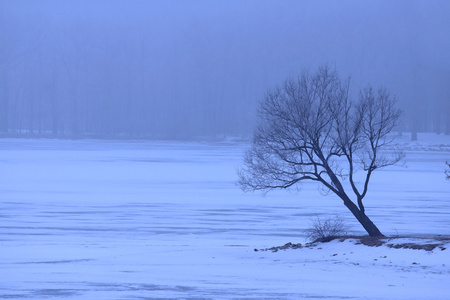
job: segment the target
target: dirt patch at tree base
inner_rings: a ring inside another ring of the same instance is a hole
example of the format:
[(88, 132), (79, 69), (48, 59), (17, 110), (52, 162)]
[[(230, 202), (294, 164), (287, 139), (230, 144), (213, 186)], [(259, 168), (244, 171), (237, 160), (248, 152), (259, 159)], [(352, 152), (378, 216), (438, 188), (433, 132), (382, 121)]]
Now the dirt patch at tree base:
[[(293, 243), (289, 242), (284, 245), (261, 249), (254, 249), (255, 252), (262, 251), (269, 251), (276, 252), (282, 250), (292, 249), (311, 248), (311, 249), (316, 247), (322, 243), (326, 243), (334, 240), (338, 240), (342, 242), (346, 240), (354, 240), (355, 245), (363, 245), (371, 247), (379, 247), (383, 245), (393, 249), (407, 249), (431, 251), (435, 250), (437, 248), (442, 251), (446, 249), (445, 245), (450, 242), (450, 236), (417, 237), (381, 237), (359, 236), (341, 236), (337, 237), (332, 237), (325, 239), (303, 244), (299, 243)], [(401, 240), (406, 238), (416, 240), (416, 242), (401, 242)]]

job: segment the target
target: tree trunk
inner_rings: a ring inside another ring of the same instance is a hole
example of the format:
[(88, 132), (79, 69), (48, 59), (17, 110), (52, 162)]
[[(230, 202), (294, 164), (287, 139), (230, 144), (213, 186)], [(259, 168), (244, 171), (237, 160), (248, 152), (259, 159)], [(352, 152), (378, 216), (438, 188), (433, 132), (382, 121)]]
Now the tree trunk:
[(450, 104), (447, 103), (447, 111), (446, 122), (445, 135), (450, 135)]
[(9, 106), (8, 99), (8, 87), (7, 76), (6, 71), (2, 70), (1, 74), (0, 85), (0, 133), (7, 133), (9, 128), (8, 123), (9, 116), (8, 115)]
[(369, 217), (358, 208), (349, 198), (344, 196), (345, 197), (341, 197), (344, 201), (344, 205), (348, 208), (364, 228), (369, 235), (369, 236), (374, 237), (382, 237), (384, 236), (374, 223), (371, 221)]
[(380, 237), (384, 236), (374, 223), (372, 222), (368, 216), (362, 213), (360, 213), (360, 217), (359, 218), (357, 217), (358, 220), (367, 232), (371, 237)]
[(434, 130), (437, 135), (440, 135), (441, 131), (441, 114), (439, 110), (440, 109), (436, 109), (434, 116)]

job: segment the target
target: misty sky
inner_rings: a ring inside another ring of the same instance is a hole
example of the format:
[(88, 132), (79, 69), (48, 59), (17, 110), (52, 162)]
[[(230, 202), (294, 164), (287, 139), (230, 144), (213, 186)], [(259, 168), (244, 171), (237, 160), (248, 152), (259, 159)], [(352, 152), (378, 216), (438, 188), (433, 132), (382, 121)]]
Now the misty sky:
[[(77, 57), (89, 57), (84, 62), (91, 65), (107, 55), (116, 66), (115, 73), (138, 72), (138, 65), (145, 65), (146, 90), (150, 101), (168, 102), (173, 106), (196, 99), (203, 106), (214, 97), (232, 106), (241, 105), (246, 112), (238, 114), (223, 104), (202, 113), (227, 110), (231, 123), (236, 119), (252, 118), (255, 103), (262, 97), (267, 89), (276, 86), (289, 77), (296, 76), (305, 70), (313, 71), (322, 63), (334, 64), (342, 76), (352, 76), (352, 88), (359, 89), (369, 83), (375, 86), (383, 85), (396, 95), (407, 116), (414, 116), (410, 103), (416, 103), (415, 107), (423, 107), (427, 103), (435, 103), (435, 111), (450, 101), (450, 1), (316, 1), (280, 0), (209, 1), (205, 0), (183, 1), (88, 1), (0, 0), (0, 31), (6, 44), (0, 45), (0, 50), (10, 61), (4, 60), (0, 67), (13, 69), (19, 61), (35, 52), (42, 52), (42, 64), (59, 59), (56, 73), (64, 69), (57, 78), (70, 77)], [(31, 61), (25, 68), (31, 72), (26, 76), (37, 76), (49, 73)], [(136, 66), (131, 68), (130, 57), (137, 57), (144, 51), (141, 62), (133, 62)], [(12, 71), (8, 79), (12, 82), (22, 75)], [(96, 66), (96, 71), (112, 63)], [(241, 124), (248, 130), (249, 124)]]

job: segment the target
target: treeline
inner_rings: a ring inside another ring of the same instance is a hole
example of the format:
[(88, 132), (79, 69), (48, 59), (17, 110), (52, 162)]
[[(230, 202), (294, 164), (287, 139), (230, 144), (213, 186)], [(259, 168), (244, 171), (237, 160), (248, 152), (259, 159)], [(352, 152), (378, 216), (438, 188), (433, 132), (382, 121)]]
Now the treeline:
[[(185, 47), (201, 39), (202, 43), (213, 36), (199, 36), (194, 33), (182, 32), (172, 39), (159, 35), (159, 30), (152, 30), (152, 24), (143, 24), (141, 28), (123, 28), (108, 24), (97, 24), (90, 22), (78, 22), (66, 23), (60, 28), (38, 23), (27, 22), (23, 24), (0, 20), (0, 77), (0, 130), (3, 135), (40, 135), (62, 137), (145, 138), (187, 138), (201, 136), (247, 135), (252, 132), (255, 99), (259, 96), (238, 69), (243, 67), (232, 62), (233, 56), (231, 49), (223, 51), (220, 56), (215, 55), (209, 56), (212, 49)], [(225, 78), (231, 75), (235, 78)]]
[(401, 129), (413, 132), (413, 134), (419, 132), (433, 132), (439, 134), (443, 134), (450, 135), (450, 69), (443, 65), (420, 64), (416, 62), (417, 64), (411, 73), (412, 80), (409, 85), (405, 86), (403, 94), (403, 99), (399, 98), (399, 103), (402, 107), (405, 113), (403, 123)]
[[(357, 14), (349, 15), (341, 27), (322, 22), (326, 11), (314, 10), (317, 15), (307, 13), (298, 2), (292, 1), (288, 7), (267, 2), (265, 10), (256, 11), (249, 1), (234, 8), (225, 1), (218, 7), (208, 1), (201, 2), (208, 10), (181, 1), (175, 6), (170, 2), (160, 1), (158, 10), (152, 1), (136, 1), (146, 8), (139, 14), (135, 11), (122, 12), (128, 5), (116, 3), (115, 10), (104, 12), (106, 2), (88, 1), (68, 7), (80, 9), (77, 13), (61, 12), (54, 7), (67, 8), (61, 1), (53, 1), (45, 8), (40, 1), (24, 1), (29, 7), (17, 5), (15, 12), (11, 2), (0, 7), (0, 136), (35, 136), (111, 138), (159, 138), (182, 139), (197, 137), (247, 136), (252, 134), (257, 103), (269, 89), (311, 67), (315, 68), (329, 57), (340, 73), (352, 75), (352, 85), (359, 89), (368, 83), (385, 85), (399, 100), (399, 104), (405, 113), (400, 127), (400, 131), (450, 133), (450, 68), (448, 56), (450, 44), (444, 39), (429, 41), (429, 33), (438, 28), (423, 17), (421, 23), (406, 13), (407, 34), (401, 39), (391, 32), (404, 34), (395, 15), (383, 26), (373, 26)], [(88, 6), (96, 2), (98, 7), (89, 14)], [(312, 29), (314, 24), (322, 24), (319, 32)], [(304, 15), (288, 14), (294, 8)], [(376, 40), (377, 34), (383, 38)]]

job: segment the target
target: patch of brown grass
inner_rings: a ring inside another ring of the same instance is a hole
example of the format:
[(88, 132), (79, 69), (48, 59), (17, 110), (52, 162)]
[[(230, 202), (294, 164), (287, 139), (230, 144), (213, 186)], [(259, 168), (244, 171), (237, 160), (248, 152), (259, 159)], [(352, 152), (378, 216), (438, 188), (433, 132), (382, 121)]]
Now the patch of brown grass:
[[(414, 237), (410, 236), (382, 237), (359, 236), (351, 235), (347, 236), (341, 236), (331, 237), (328, 239), (318, 239), (311, 243), (303, 245), (299, 243), (298, 244), (288, 243), (282, 246), (280, 246), (262, 249), (253, 249), (256, 251), (269, 251), (276, 252), (280, 250), (297, 249), (305, 247), (312, 248), (317, 246), (318, 244), (332, 241), (337, 239), (341, 242), (350, 239), (355, 240), (355, 245), (363, 245), (371, 247), (379, 247), (383, 245), (393, 249), (407, 249), (431, 251), (439, 247), (442, 251), (447, 249), (443, 245), (450, 242), (450, 236), (424, 236)], [(433, 242), (421, 243), (394, 243), (397, 238), (406, 238), (425, 239)]]
[(424, 244), (408, 243), (404, 243), (402, 244), (387, 244), (387, 247), (397, 249), (407, 249), (422, 250), (431, 251), (435, 249), (437, 247), (442, 245), (440, 244)]

